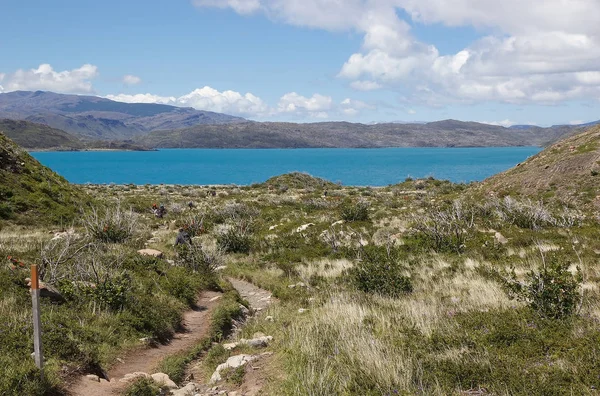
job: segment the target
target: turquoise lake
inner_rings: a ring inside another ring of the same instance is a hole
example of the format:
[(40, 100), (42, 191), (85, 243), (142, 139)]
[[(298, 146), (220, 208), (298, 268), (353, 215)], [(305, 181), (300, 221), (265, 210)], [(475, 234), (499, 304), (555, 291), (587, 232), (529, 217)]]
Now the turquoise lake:
[(346, 185), (379, 186), (398, 183), (409, 177), (418, 178), (431, 176), (456, 182), (479, 181), (510, 168), (540, 151), (539, 147), (496, 147), (492, 148), (396, 148), (374, 149), (173, 149), (145, 152), (36, 152), (30, 153), (42, 163), (60, 174), (73, 183), (160, 184), (228, 184), (247, 185), (264, 181), (273, 176), (294, 171), (304, 172)]

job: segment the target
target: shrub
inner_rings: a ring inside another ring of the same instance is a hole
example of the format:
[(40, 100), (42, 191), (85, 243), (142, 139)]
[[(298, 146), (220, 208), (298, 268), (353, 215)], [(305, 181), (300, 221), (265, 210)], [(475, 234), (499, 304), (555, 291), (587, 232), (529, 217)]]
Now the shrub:
[(542, 317), (552, 319), (560, 319), (568, 317), (576, 313), (577, 309), (581, 302), (580, 286), (583, 280), (580, 269), (575, 276), (568, 271), (569, 265), (561, 263), (552, 256), (548, 263), (544, 260), (542, 267), (537, 271), (531, 271), (527, 274), (525, 282), (518, 282), (514, 269), (505, 283), (511, 297), (525, 302)]
[(402, 266), (396, 258), (387, 254), (382, 248), (366, 247), (361, 251), (361, 259), (355, 266), (348, 270), (349, 279), (353, 286), (362, 291), (368, 293), (373, 293), (395, 298), (407, 293), (412, 292), (413, 288), (410, 278), (404, 275)]
[(160, 389), (156, 383), (150, 378), (141, 377), (141, 378), (137, 380), (127, 387), (125, 392), (125, 396), (155, 396), (160, 393)]
[(122, 210), (119, 203), (113, 208), (106, 208), (102, 214), (95, 208), (83, 215), (83, 223), (88, 235), (102, 242), (109, 243), (119, 243), (124, 242), (131, 238), (136, 233), (138, 226), (138, 215), (131, 209), (127, 211)]
[(249, 253), (252, 247), (253, 241), (246, 227), (242, 225), (237, 225), (221, 233), (217, 237), (217, 246), (224, 251), (230, 253)]
[(343, 220), (351, 222), (352, 221), (369, 221), (369, 215), (368, 211), (369, 205), (366, 201), (360, 201), (354, 204), (348, 203), (342, 206), (341, 212), (341, 216)]
[(413, 227), (425, 238), (425, 242), (437, 251), (451, 251), (460, 253), (464, 250), (466, 241), (468, 236), (468, 230), (473, 229), (474, 225), (474, 214), (471, 208), (465, 208), (462, 202), (457, 200), (452, 203), (452, 206), (446, 209), (433, 209), (427, 214), (420, 216), (414, 216)]

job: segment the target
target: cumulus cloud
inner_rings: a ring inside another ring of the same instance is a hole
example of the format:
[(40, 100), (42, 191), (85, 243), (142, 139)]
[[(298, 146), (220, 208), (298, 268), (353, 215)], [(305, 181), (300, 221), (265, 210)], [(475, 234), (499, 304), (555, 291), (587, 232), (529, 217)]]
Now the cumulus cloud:
[(141, 94), (128, 94), (106, 95), (105, 98), (121, 102), (132, 103), (151, 103), (164, 104), (182, 107), (192, 107), (199, 110), (211, 111), (247, 117), (260, 118), (273, 117), (298, 120), (307, 119), (326, 119), (332, 116), (340, 117), (357, 115), (364, 110), (375, 110), (375, 106), (362, 101), (348, 98), (338, 103), (334, 102), (333, 98), (316, 93), (309, 98), (294, 92), (287, 93), (281, 96), (276, 106), (270, 106), (259, 97), (251, 93), (242, 94), (235, 91), (227, 90), (222, 92), (207, 86), (178, 97), (162, 96), (149, 93)]
[(302, 115), (307, 115), (316, 118), (327, 118), (328, 114), (327, 111), (332, 109), (333, 105), (333, 100), (331, 97), (318, 94), (314, 94), (312, 97), (308, 98), (298, 94), (295, 92), (284, 94), (280, 99), (277, 108), (277, 113), (290, 113)]
[(146, 94), (135, 94), (131, 95), (127, 94), (107, 95), (106, 94), (105, 98), (116, 101), (120, 102), (131, 103), (146, 103), (169, 104), (175, 104), (177, 99), (174, 97), (165, 97), (148, 93)]
[(123, 76), (123, 80), (122, 80), (125, 85), (136, 85), (141, 83), (142, 81), (140, 77), (133, 75), (128, 75), (130, 74)]
[(206, 86), (179, 97), (169, 97), (151, 94), (150, 93), (129, 95), (130, 94), (107, 95), (106, 98), (120, 102), (133, 103), (153, 103), (166, 104), (183, 107), (192, 107), (201, 110), (211, 111), (236, 115), (249, 116), (259, 116), (268, 113), (269, 109), (267, 105), (258, 97), (250, 93), (243, 95), (238, 92), (229, 90), (221, 92), (211, 87)]
[(99, 74), (96, 66), (90, 64), (86, 64), (77, 69), (62, 71), (55, 71), (50, 64), (42, 64), (36, 69), (32, 69), (26, 70), (20, 69), (13, 73), (4, 75), (3, 79), (4, 91), (29, 90), (29, 91), (40, 90), (45, 90), (66, 93), (89, 93), (93, 92), (92, 82)]
[[(354, 31), (363, 35), (363, 44), (340, 68), (339, 77), (352, 80), (351, 87), (363, 91), (385, 87), (402, 90), (411, 97), (429, 104), (438, 104), (445, 101), (497, 101), (513, 103), (555, 103), (573, 99), (600, 98), (600, 3), (596, 0), (544, 0), (543, 5), (537, 0), (430, 0), (347, 0), (343, 1), (313, 0), (195, 0), (196, 6), (230, 8), (242, 14), (260, 12), (272, 19), (290, 24), (334, 31)], [(412, 34), (410, 25), (399, 16), (398, 10), (403, 10), (414, 22), (426, 24), (440, 24), (453, 27), (470, 26), (492, 33), (473, 42), (457, 53), (441, 55), (435, 46), (421, 42)]]

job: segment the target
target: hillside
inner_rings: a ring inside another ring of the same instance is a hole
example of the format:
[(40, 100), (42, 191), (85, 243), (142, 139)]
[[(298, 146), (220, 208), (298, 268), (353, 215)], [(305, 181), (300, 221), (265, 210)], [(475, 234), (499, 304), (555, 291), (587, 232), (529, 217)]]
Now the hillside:
[(147, 148), (137, 145), (130, 141), (124, 141), (116, 140), (112, 141), (79, 139), (79, 138), (61, 130), (50, 127), (46, 125), (22, 120), (0, 119), (0, 131), (20, 146), (28, 150), (39, 151), (45, 150), (64, 151), (103, 150), (117, 150), (140, 151), (148, 150)]
[(68, 95), (39, 91), (35, 92), (21, 91), (0, 94), (0, 118), (7, 118), (31, 121), (48, 125), (65, 131), (80, 137), (105, 140), (115, 139), (122, 140), (154, 130), (163, 129), (174, 129), (188, 127), (200, 124), (219, 124), (245, 121), (240, 118), (218, 113), (158, 104), (133, 104), (117, 102), (99, 97), (90, 96)]
[(572, 131), (573, 127), (513, 129), (478, 123), (447, 120), (422, 124), (380, 124), (370, 125), (341, 122), (331, 122), (304, 124), (265, 122), (251, 122), (222, 125), (201, 125), (177, 130), (163, 131), (154, 131), (147, 135), (138, 137), (135, 141), (146, 146), (156, 148), (319, 148), (335, 147), (346, 148), (405, 147), (473, 147), (496, 146), (543, 146)]
[(61, 130), (50, 127), (46, 125), (19, 120), (0, 119), (0, 131), (20, 146), (27, 149), (51, 149), (74, 150), (83, 149), (84, 145), (79, 139)]
[(562, 140), (552, 145), (526, 161), (507, 171), (489, 178), (480, 187), (485, 193), (500, 192), (513, 192), (524, 196), (533, 197), (557, 198), (563, 201), (590, 206), (600, 207), (600, 126), (594, 126), (581, 133)]
[(87, 196), (76, 187), (71, 185), (62, 177), (58, 175), (48, 168), (43, 166), (22, 148), (0, 133), (0, 225), (3, 220), (10, 220), (17, 223), (30, 224), (61, 223), (65, 224), (71, 221), (77, 213), (77, 209), (88, 201)]

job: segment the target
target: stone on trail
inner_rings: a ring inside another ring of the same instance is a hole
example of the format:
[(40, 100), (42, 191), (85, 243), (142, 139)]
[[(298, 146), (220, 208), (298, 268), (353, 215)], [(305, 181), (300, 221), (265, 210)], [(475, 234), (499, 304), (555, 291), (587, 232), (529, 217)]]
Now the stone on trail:
[(146, 256), (156, 257), (157, 258), (161, 258), (163, 257), (163, 253), (160, 251), (153, 249), (140, 249), (142, 250), (138, 250), (138, 254)]
[(241, 354), (243, 355), (238, 355), (230, 357), (225, 363), (219, 365), (211, 377), (210, 383), (215, 383), (222, 379), (220, 373), (221, 371), (229, 368), (231, 369), (235, 369), (255, 360), (259, 357), (257, 356), (249, 355)]
[(99, 376), (92, 374), (88, 374), (90, 375), (86, 375), (86, 378), (91, 381), (98, 382), (100, 382), (100, 380)]
[(197, 386), (195, 383), (190, 383), (186, 385), (186, 386), (179, 389), (173, 390), (171, 391), (171, 395), (176, 396), (192, 396), (196, 394)]
[(161, 386), (165, 386), (170, 389), (177, 389), (179, 388), (175, 382), (171, 380), (167, 374), (163, 373), (156, 373), (151, 375), (152, 379), (159, 385)]
[(135, 380), (140, 377), (143, 377), (149, 379), (152, 377), (148, 374), (143, 372), (133, 372), (135, 373), (130, 373), (125, 375), (122, 379), (119, 380), (119, 382), (130, 382)]
[(308, 309), (303, 308), (299, 308), (298, 311), (299, 314), (302, 314), (308, 311)]

